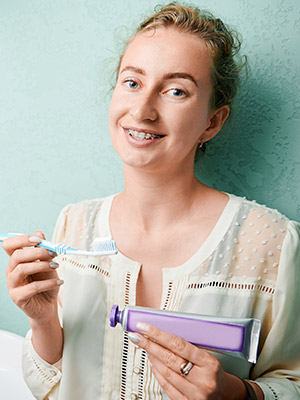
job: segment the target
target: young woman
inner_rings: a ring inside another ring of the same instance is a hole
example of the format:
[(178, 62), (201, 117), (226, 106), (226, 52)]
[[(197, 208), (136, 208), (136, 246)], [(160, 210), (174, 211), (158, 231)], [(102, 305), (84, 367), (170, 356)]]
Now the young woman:
[[(121, 57), (109, 114), (111, 140), (124, 165), (125, 191), (107, 198), (87, 201), (65, 207), (59, 216), (53, 239), (81, 249), (89, 249), (94, 236), (112, 236), (116, 241), (119, 255), (107, 257), (61, 256), (54, 259), (55, 255), (35, 246), (43, 235), (39, 230), (34, 236), (23, 236), (7, 239), (3, 246), (11, 258), (7, 269), (8, 287), (13, 301), (29, 316), (32, 329), (25, 340), (23, 362), (25, 378), (36, 399), (113, 399), (286, 399), (300, 398), (300, 367), (299, 319), (295, 318), (300, 288), (299, 268), (300, 260), (299, 239), (300, 227), (277, 212), (244, 199), (218, 191), (204, 185), (195, 178), (193, 171), (196, 150), (217, 134), (228, 117), (238, 80), (238, 66), (232, 57), (238, 46), (234, 36), (221, 21), (208, 14), (201, 14), (198, 10), (178, 5), (168, 5), (142, 23), (137, 32), (129, 41)], [(211, 315), (259, 318), (262, 322), (258, 362), (254, 366), (240, 359), (207, 351), (140, 321), (138, 327), (145, 335), (128, 333), (109, 326), (108, 317), (113, 303), (123, 307), (128, 304)], [(189, 367), (187, 375), (181, 374), (182, 364)], [(59, 288), (64, 281), (59, 298)]]

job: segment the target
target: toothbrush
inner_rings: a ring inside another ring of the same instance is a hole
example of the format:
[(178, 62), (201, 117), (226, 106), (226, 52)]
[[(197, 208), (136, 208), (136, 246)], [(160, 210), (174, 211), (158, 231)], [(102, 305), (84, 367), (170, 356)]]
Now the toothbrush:
[[(47, 249), (59, 255), (74, 255), (97, 256), (114, 255), (118, 253), (116, 246), (115, 241), (109, 238), (95, 238), (92, 244), (93, 251), (78, 250), (67, 245), (60, 243), (56, 244), (46, 240), (41, 240), (41, 242), (36, 244), (38, 246)], [(21, 235), (23, 234), (17, 233), (7, 233), (3, 234), (0, 234), (0, 243), (7, 238)]]

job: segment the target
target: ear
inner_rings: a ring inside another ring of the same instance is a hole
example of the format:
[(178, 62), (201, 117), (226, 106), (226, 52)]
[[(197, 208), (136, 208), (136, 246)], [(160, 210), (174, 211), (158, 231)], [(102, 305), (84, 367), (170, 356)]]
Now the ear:
[(205, 142), (210, 140), (211, 139), (220, 131), (222, 127), (229, 115), (230, 111), (230, 109), (228, 105), (226, 105), (216, 110), (212, 110), (209, 120), (209, 124), (202, 137)]

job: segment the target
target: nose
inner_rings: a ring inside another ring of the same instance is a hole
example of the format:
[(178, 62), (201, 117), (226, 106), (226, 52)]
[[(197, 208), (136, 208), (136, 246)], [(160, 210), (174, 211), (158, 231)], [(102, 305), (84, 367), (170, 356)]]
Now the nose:
[(132, 105), (130, 109), (130, 114), (137, 122), (142, 121), (148, 120), (149, 121), (154, 121), (158, 118), (158, 114), (156, 106), (155, 96), (156, 95), (143, 93), (134, 100), (136, 101)]

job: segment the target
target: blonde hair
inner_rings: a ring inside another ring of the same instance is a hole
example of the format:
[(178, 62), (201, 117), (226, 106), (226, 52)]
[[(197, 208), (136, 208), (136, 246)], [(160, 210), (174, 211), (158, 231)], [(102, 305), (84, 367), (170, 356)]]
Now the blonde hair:
[(211, 53), (213, 62), (212, 78), (213, 86), (213, 90), (211, 102), (211, 107), (216, 109), (226, 105), (230, 105), (237, 92), (240, 82), (240, 72), (246, 64), (246, 58), (242, 61), (238, 62), (235, 57), (239, 51), (241, 46), (241, 41), (238, 34), (223, 23), (220, 19), (216, 18), (208, 11), (203, 11), (196, 7), (187, 6), (174, 2), (167, 5), (156, 7), (155, 13), (141, 23), (137, 29), (135, 34), (129, 39), (119, 61), (118, 71), (127, 47), (135, 37), (139, 33), (157, 28), (173, 26), (185, 32), (193, 35), (204, 41)]

